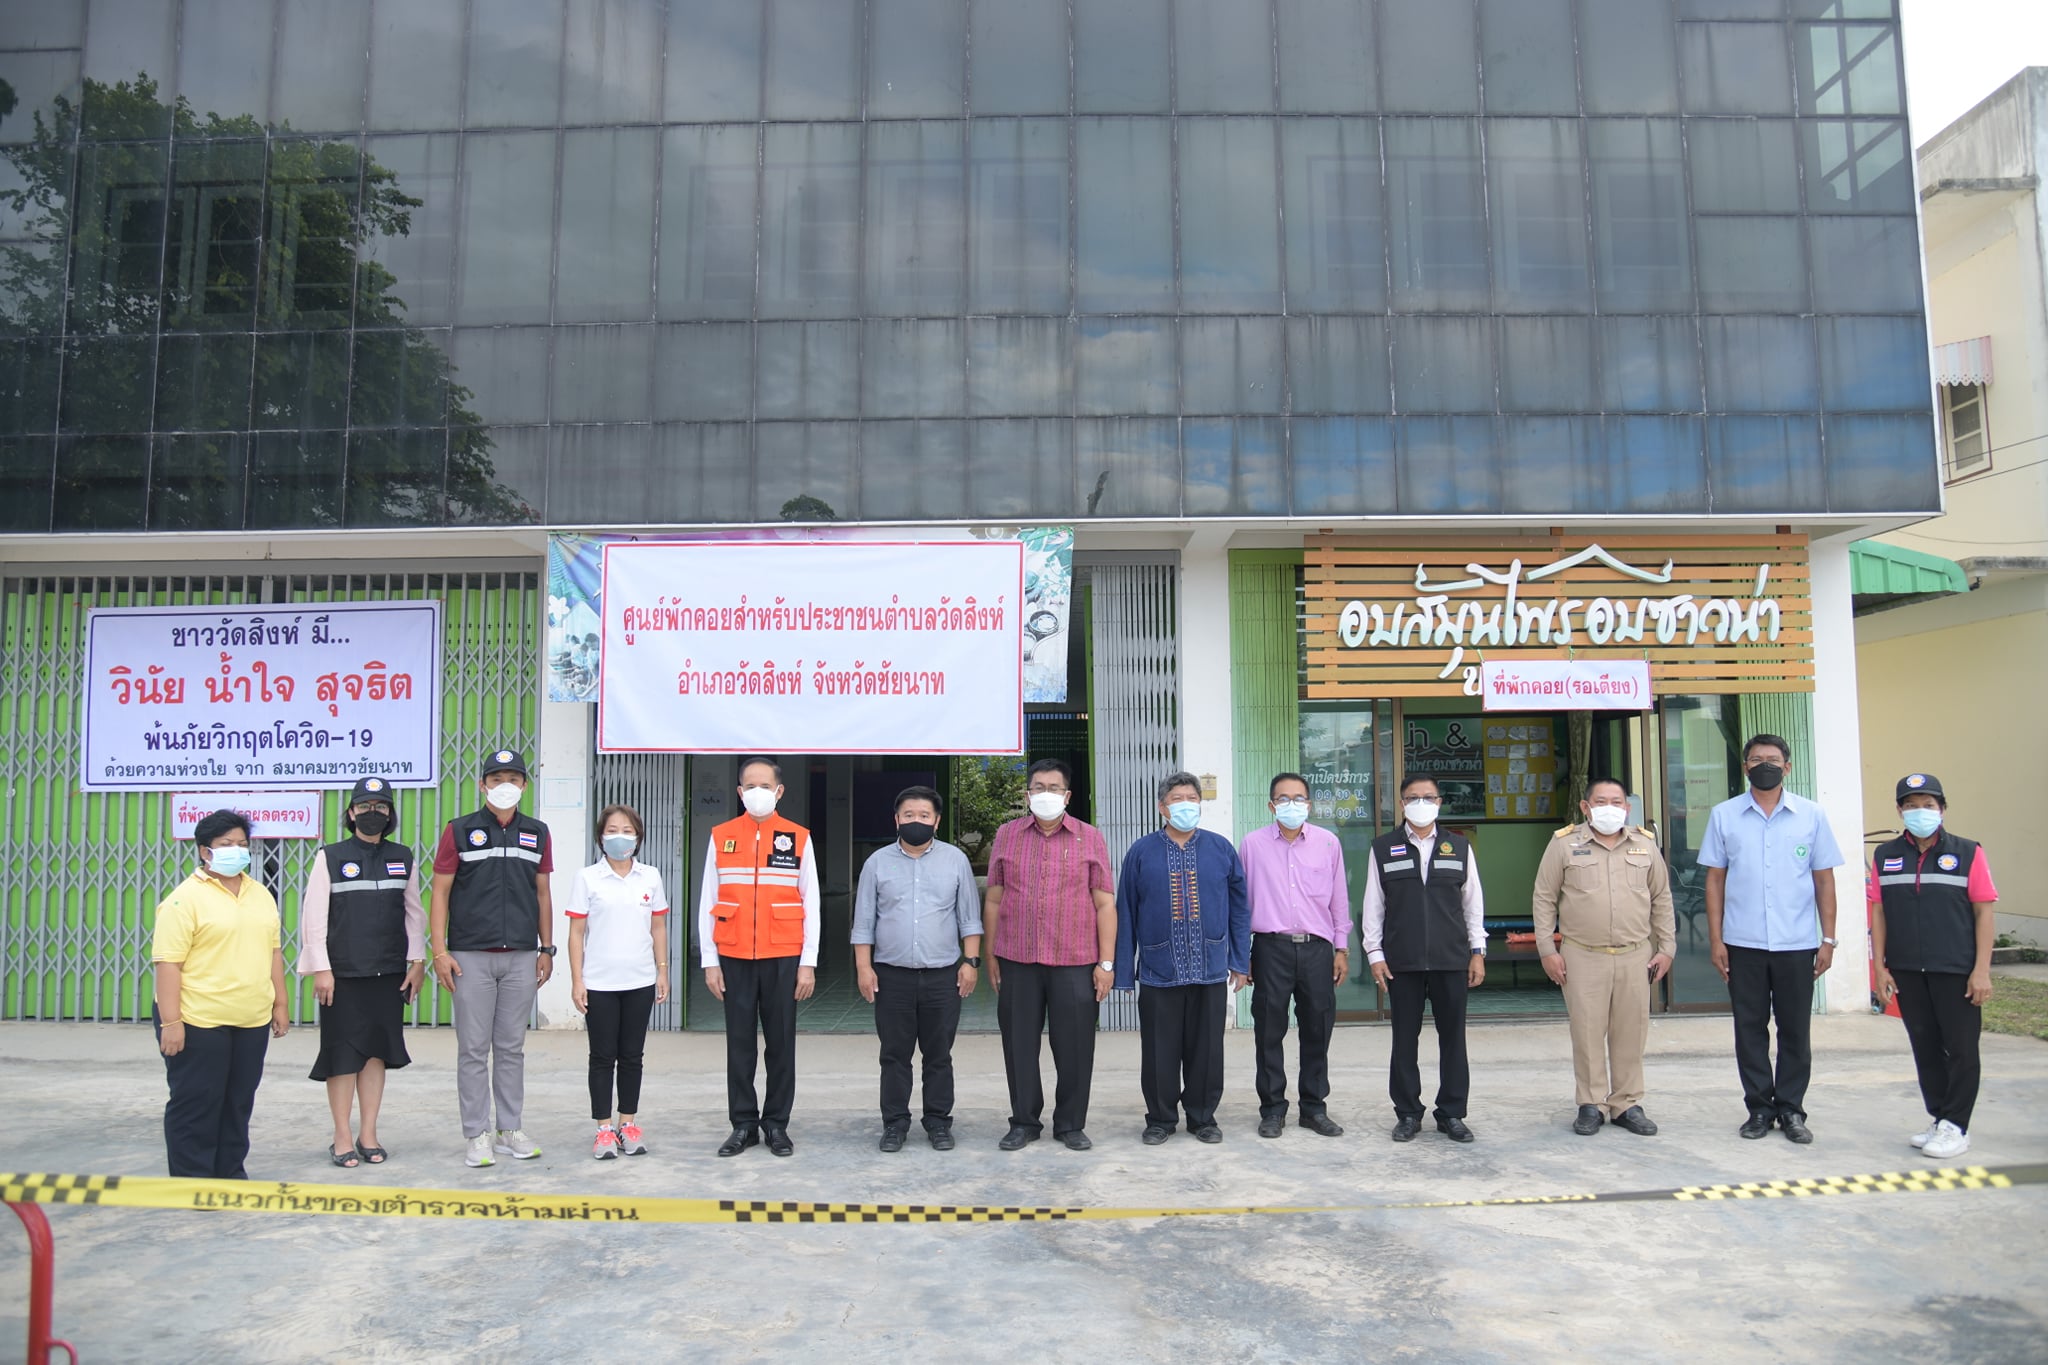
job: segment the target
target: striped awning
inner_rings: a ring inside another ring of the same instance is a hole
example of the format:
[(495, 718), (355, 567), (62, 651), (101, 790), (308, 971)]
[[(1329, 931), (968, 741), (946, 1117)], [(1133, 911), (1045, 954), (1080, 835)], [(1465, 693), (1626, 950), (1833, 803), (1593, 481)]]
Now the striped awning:
[(1937, 382), (1941, 385), (1989, 385), (1993, 376), (1991, 338), (1984, 336), (1936, 346), (1935, 369)]

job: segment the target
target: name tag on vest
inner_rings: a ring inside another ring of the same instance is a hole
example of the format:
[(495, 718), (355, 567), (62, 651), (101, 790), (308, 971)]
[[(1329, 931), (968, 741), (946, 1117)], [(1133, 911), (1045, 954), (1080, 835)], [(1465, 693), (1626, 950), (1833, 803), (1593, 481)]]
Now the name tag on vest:
[(1432, 866), (1437, 870), (1455, 871), (1462, 870), (1464, 865), (1461, 861), (1454, 859), (1440, 859), (1433, 860)]
[(800, 859), (795, 849), (795, 840), (792, 834), (785, 832), (779, 832), (773, 835), (771, 851), (764, 865), (771, 868), (794, 869), (800, 867)]
[(1397, 861), (1390, 861), (1383, 864), (1382, 871), (1389, 872), (1414, 870), (1415, 864), (1414, 859), (1404, 859)]

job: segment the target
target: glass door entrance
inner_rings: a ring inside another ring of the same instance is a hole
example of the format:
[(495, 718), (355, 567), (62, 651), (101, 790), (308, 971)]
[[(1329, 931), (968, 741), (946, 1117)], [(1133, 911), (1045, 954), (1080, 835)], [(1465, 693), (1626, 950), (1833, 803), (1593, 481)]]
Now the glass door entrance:
[(1726, 986), (1710, 961), (1703, 869), (1698, 865), (1698, 854), (1712, 808), (1739, 790), (1741, 736), (1738, 701), (1734, 696), (1700, 695), (1662, 697), (1659, 714), (1663, 765), (1664, 846), (1673, 884), (1677, 951), (1669, 981), (1668, 1007), (1674, 1011), (1724, 1011), (1729, 1007)]

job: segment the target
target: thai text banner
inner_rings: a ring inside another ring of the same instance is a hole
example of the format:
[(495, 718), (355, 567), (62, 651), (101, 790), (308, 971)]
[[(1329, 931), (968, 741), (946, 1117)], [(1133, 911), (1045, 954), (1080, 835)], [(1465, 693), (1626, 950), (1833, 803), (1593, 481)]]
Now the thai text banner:
[(934, 543), (844, 542), (613, 543), (605, 546), (598, 746), (604, 752), (1019, 753), (1022, 749), (1023, 544), (1015, 540)]
[(439, 779), (441, 603), (422, 602), (286, 604), (255, 607), (98, 608), (88, 612), (83, 707), (83, 784), (86, 789), (253, 792), (348, 787), (360, 776), (380, 775), (396, 786), (430, 786)]
[(1642, 660), (1488, 660), (1481, 664), (1480, 684), (1484, 710), (1641, 710), (1654, 705), (1648, 661)]
[(251, 838), (303, 839), (314, 840), (323, 838), (323, 797), (318, 791), (277, 792), (230, 792), (176, 793), (169, 802), (170, 836), (175, 840), (188, 841), (194, 838), (198, 822), (219, 809), (231, 809), (251, 821)]

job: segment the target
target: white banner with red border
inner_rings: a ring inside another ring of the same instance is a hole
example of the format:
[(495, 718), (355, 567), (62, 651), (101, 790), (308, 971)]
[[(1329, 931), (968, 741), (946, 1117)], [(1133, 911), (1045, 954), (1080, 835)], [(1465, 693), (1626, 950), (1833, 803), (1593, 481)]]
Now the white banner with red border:
[(598, 747), (601, 752), (741, 752), (1011, 754), (1022, 752), (1024, 546), (1012, 541), (923, 542), (615, 542), (604, 547)]
[(253, 838), (316, 840), (322, 838), (322, 793), (313, 791), (284, 791), (276, 792), (218, 792), (173, 794), (170, 804), (170, 833), (172, 840), (193, 840), (197, 823), (222, 808), (235, 811), (251, 821)]
[(1480, 687), (1484, 710), (1643, 710), (1653, 705), (1649, 663), (1645, 660), (1556, 659), (1485, 661), (1480, 665)]

